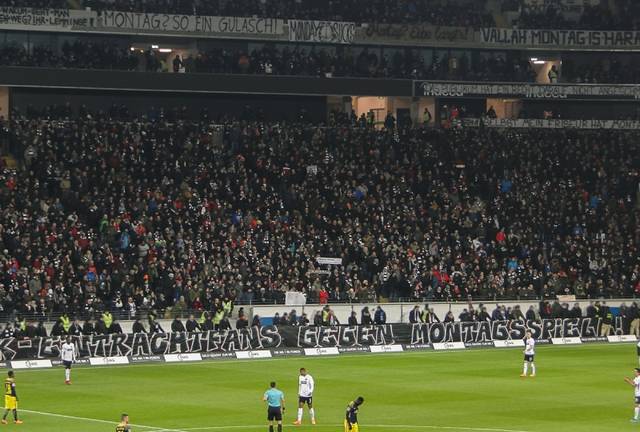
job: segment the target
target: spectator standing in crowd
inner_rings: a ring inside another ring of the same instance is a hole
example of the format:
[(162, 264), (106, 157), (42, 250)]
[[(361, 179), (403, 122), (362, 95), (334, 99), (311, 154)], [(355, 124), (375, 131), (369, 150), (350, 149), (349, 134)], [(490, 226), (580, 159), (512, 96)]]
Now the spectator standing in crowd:
[(557, 68), (556, 65), (552, 65), (548, 73), (548, 75), (549, 83), (554, 84), (558, 83), (559, 73)]
[(428, 126), (431, 124), (432, 120), (432, 115), (428, 108), (425, 107), (422, 118), (423, 120), (423, 124), (424, 126)]
[(182, 60), (179, 55), (176, 55), (174, 59), (173, 60), (173, 72), (175, 73), (179, 73), (183, 67), (183, 63)]
[(143, 333), (147, 333), (147, 331), (144, 326), (140, 319), (141, 318), (136, 318), (132, 326), (132, 331), (134, 334)]
[(306, 313), (303, 312), (300, 317), (299, 322), (299, 326), (308, 326), (310, 321), (309, 320)]
[(386, 324), (387, 317), (385, 312), (382, 308), (381, 306), (377, 306), (374, 316), (374, 324), (377, 325), (382, 325)]
[(373, 324), (373, 321), (368, 306), (366, 306), (362, 309), (361, 314), (361, 320), (360, 318), (361, 325), (369, 326)]
[(356, 326), (358, 325), (357, 314), (355, 311), (352, 311), (349, 317), (348, 321), (348, 325), (351, 326)]
[(161, 334), (165, 333), (165, 332), (161, 326), (155, 318), (156, 317), (150, 317), (149, 324), (149, 333)]
[(409, 322), (413, 324), (421, 322), (421, 314), (420, 307), (416, 305), (409, 313)]
[(610, 335), (612, 327), (613, 321), (613, 315), (608, 305), (603, 301), (602, 306), (599, 310), (599, 316), (601, 319), (601, 329), (600, 336), (602, 337)]
[(201, 326), (196, 320), (193, 314), (190, 314), (186, 324), (186, 331), (190, 333), (201, 331)]
[(571, 311), (571, 317), (576, 318), (582, 318), (582, 310), (580, 307), (579, 303), (576, 302), (573, 307)]
[(249, 327), (249, 323), (247, 318), (243, 313), (241, 316), (240, 314), (236, 322), (236, 329), (240, 329), (239, 330), (248, 328)]
[[(85, 336), (89, 336), (95, 334), (95, 329), (90, 319), (86, 319), (84, 323), (82, 329), (82, 334)], [(42, 321), (39, 323), (42, 324)]]
[(71, 336), (81, 336), (83, 333), (83, 329), (78, 320), (74, 318), (74, 320), (70, 327), (68, 334)]
[(124, 333), (122, 328), (118, 320), (114, 320), (112, 323), (112, 324), (108, 331), (110, 335), (111, 334), (122, 334)]
[(257, 314), (253, 317), (251, 326), (253, 327), (260, 328), (262, 327), (261, 320), (259, 316)]
[(630, 334), (637, 336), (635, 337), (640, 337), (640, 311), (637, 302), (634, 301), (629, 308), (627, 313), (630, 321)]
[(177, 317), (175, 317), (171, 325), (171, 332), (176, 333), (180, 332), (184, 332), (187, 330), (186, 329), (182, 321)]
[(482, 305), (480, 308), (480, 311), (478, 315), (478, 321), (483, 322), (491, 321), (491, 317), (488, 313), (486, 307)]

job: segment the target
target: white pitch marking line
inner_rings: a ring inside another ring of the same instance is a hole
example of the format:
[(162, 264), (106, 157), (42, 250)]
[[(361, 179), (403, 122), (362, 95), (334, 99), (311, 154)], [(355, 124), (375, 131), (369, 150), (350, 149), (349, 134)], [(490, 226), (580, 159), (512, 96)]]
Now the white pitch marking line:
[[(390, 425), (368, 424), (367, 427), (376, 428), (383, 428), (404, 429), (408, 428), (429, 429), (452, 430), (463, 431), (486, 432), (527, 432), (529, 431), (495, 428), (463, 427), (424, 425)], [(265, 425), (245, 425), (223, 426), (213, 426), (178, 429), (160, 428), (162, 427), (134, 424), (130, 426), (151, 430), (148, 432), (178, 432), (197, 431), (214, 430), (237, 429), (251, 429), (261, 427)], [(39, 411), (20, 409), (20, 412), (24, 412), (53, 417), (64, 418), (74, 420), (108, 424), (114, 425), (118, 422), (90, 418), (66, 415)], [(343, 425), (333, 424), (322, 426), (338, 427)]]
[[(119, 423), (117, 422), (99, 419), (90, 418), (74, 416), (53, 413), (37, 411), (31, 410), (19, 409), (19, 412), (23, 412), (46, 416), (69, 419), (74, 420), (91, 422), (108, 424), (112, 425), (116, 425)], [(152, 426), (136, 424), (131, 424), (131, 426), (140, 428), (149, 429), (153, 431), (174, 432), (184, 432), (184, 430), (174, 429), (161, 428), (157, 426)]]
[[(366, 424), (366, 427), (371, 428), (379, 428), (402, 429), (412, 428), (423, 429), (449, 430), (458, 431), (487, 432), (529, 432), (522, 430), (505, 429), (499, 428), (464, 427), (425, 425), (390, 425), (370, 424)], [(198, 431), (213, 430), (236, 429), (250, 429), (262, 427), (265, 425), (248, 425), (242, 426), (236, 425), (238, 426), (217, 426), (205, 427), (187, 428), (183, 431)], [(324, 424), (320, 426), (337, 427), (343, 426), (342, 424)], [(150, 431), (153, 432), (163, 432), (161, 431)]]

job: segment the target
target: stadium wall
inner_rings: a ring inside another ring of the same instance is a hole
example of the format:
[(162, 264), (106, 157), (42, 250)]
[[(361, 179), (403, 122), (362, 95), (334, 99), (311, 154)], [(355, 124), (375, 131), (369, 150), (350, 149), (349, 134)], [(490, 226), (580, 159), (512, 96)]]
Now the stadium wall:
[(308, 119), (315, 122), (324, 122), (327, 114), (327, 98), (318, 96), (254, 95), (204, 94), (191, 94), (187, 96), (183, 93), (167, 92), (136, 92), (118, 91), (108, 92), (91, 90), (36, 88), (15, 88), (12, 92), (12, 105), (22, 110), (29, 106), (39, 109), (49, 106), (55, 101), (60, 104), (68, 104), (76, 110), (83, 105), (91, 112), (108, 111), (112, 105), (125, 105), (132, 114), (148, 114), (152, 106), (157, 109), (178, 108), (186, 106), (189, 119), (199, 119), (201, 110), (207, 108), (210, 118), (215, 119), (220, 115), (227, 114), (242, 117), (245, 106), (250, 106), (253, 111), (262, 110), (266, 120), (292, 120), (303, 107)]
[(327, 79), (312, 77), (209, 74), (172, 74), (103, 70), (57, 69), (21, 67), (0, 67), (0, 86), (69, 89), (88, 89), (190, 93), (264, 94), (275, 95), (315, 95), (319, 96), (336, 95), (399, 96), (412, 96), (412, 80), (386, 80), (359, 78), (335, 78)]

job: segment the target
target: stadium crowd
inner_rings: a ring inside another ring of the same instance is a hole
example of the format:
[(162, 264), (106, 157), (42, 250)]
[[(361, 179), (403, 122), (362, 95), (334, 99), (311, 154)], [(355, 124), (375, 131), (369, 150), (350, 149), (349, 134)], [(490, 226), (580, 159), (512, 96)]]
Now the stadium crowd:
[[(327, 128), (307, 124), (261, 123), (220, 119), (217, 123), (139, 119), (117, 120), (106, 114), (76, 116), (70, 108), (53, 111), (69, 118), (56, 121), (15, 114), (4, 136), (21, 162), (19, 170), (2, 167), (0, 182), (0, 305), (5, 312), (90, 314), (106, 309), (122, 312), (171, 308), (209, 310), (226, 298), (237, 303), (282, 303), (285, 291), (303, 291), (310, 301), (370, 302), (377, 299), (456, 300), (496, 298), (547, 299), (561, 293), (583, 297), (630, 297), (640, 292), (638, 201), (638, 134), (634, 132), (457, 129), (397, 128), (395, 118), (388, 116), (383, 129), (377, 131), (362, 117), (335, 115)], [(343, 266), (331, 268), (329, 276), (318, 273), (317, 256), (342, 257)]]
[[(185, 56), (175, 55), (161, 56), (152, 48), (142, 52), (108, 42), (83, 40), (79, 39), (73, 43), (65, 42), (58, 52), (49, 46), (37, 45), (28, 50), (18, 44), (8, 44), (0, 47), (0, 65), (36, 67), (88, 69), (109, 69), (130, 71), (200, 73), (216, 73), (334, 77), (354, 77), (480, 81), (535, 82), (536, 73), (527, 57), (508, 57), (498, 54), (471, 58), (463, 55), (458, 57), (446, 55), (427, 59), (418, 51), (410, 49), (396, 51), (393, 55), (383, 54), (377, 49), (365, 49), (357, 53), (349, 49), (336, 51), (322, 48), (307, 48), (303, 46), (279, 48), (268, 44), (249, 52), (239, 49), (216, 48)], [(567, 57), (558, 71), (559, 82), (594, 83), (637, 83), (640, 78), (640, 72), (632, 57), (612, 57), (584, 64)]]
[[(89, 7), (95, 10), (113, 10), (136, 12), (223, 16), (253, 16), (269, 18), (330, 20), (335, 21), (353, 21), (359, 23), (416, 23), (443, 26), (478, 27), (495, 27), (497, 23), (487, 6), (486, 0), (408, 0), (194, 0), (80, 0), (70, 3), (65, 0), (6, 0), (2, 6), (49, 8)], [(548, 0), (537, 4), (524, 0), (501, 0), (496, 12), (516, 14), (511, 24), (517, 28), (541, 29), (635, 30), (639, 28), (640, 16), (638, 3), (633, 0), (616, 0), (598, 5), (581, 4), (579, 10), (572, 10), (561, 0)]]
[(570, 59), (563, 61), (562, 68), (562, 81), (566, 82), (581, 83), (589, 83), (593, 84), (600, 83), (636, 84), (640, 82), (640, 68), (636, 63), (636, 59), (623, 59), (627, 61), (620, 61), (620, 58), (612, 57), (608, 59), (594, 60), (587, 63), (578, 63)]
[[(89, 7), (95, 10), (112, 10), (137, 12), (240, 17), (253, 16), (269, 18), (326, 20), (339, 21), (401, 23), (423, 23), (437, 25), (452, 25), (466, 27), (494, 26), (493, 16), (485, 11), (486, 0), (441, 0), (436, 2), (429, 0), (249, 0), (82, 0), (73, 3), (83, 8)], [(6, 0), (4, 6), (69, 8), (71, 4), (64, 0)]]
[(294, 75), (328, 77), (356, 77), (496, 81), (534, 81), (535, 75), (527, 58), (508, 60), (501, 56), (480, 57), (477, 61), (471, 62), (464, 56), (457, 58), (447, 56), (425, 59), (417, 50), (397, 50), (394, 55), (382, 55), (379, 50), (365, 49), (356, 54), (350, 49), (338, 52), (322, 48), (318, 49), (299, 46), (292, 49), (287, 47), (280, 49), (270, 44), (250, 52), (239, 49), (213, 49), (186, 56), (174, 55), (165, 57), (150, 48), (142, 53), (108, 42), (77, 41), (73, 43), (65, 43), (58, 52), (47, 46), (35, 46), (29, 51), (22, 46), (14, 44), (5, 45), (0, 48), (0, 65), (38, 67), (94, 69), (110, 69), (130, 71), (203, 73), (228, 73), (278, 75)]

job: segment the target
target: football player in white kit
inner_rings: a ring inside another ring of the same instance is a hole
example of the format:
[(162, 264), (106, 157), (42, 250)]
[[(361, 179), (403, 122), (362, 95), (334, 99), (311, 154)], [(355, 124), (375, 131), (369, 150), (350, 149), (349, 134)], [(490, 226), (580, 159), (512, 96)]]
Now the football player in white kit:
[(535, 340), (532, 336), (531, 331), (527, 331), (525, 340), (524, 361), (523, 372), (520, 377), (527, 377), (528, 369), (529, 365), (531, 365), (531, 377), (536, 377), (536, 370), (534, 361), (535, 351)]
[(634, 415), (630, 422), (636, 423), (640, 422), (640, 368), (635, 368), (635, 376), (633, 379), (626, 377), (624, 379), (627, 383), (634, 387), (635, 404)]
[(315, 413), (313, 406), (313, 394), (315, 387), (314, 378), (308, 374), (305, 368), (301, 368), (299, 378), (299, 389), (298, 393), (299, 397), (299, 406), (297, 415), (297, 419), (294, 423), (294, 425), (300, 425), (302, 422), (303, 413), (305, 404), (307, 404), (309, 408), (309, 413), (311, 417), (311, 422), (314, 426), (316, 424)]
[(71, 365), (75, 362), (76, 358), (76, 353), (75, 346), (71, 342), (71, 338), (67, 337), (65, 342), (61, 346), (60, 354), (62, 362), (65, 368), (65, 384), (71, 385)]

